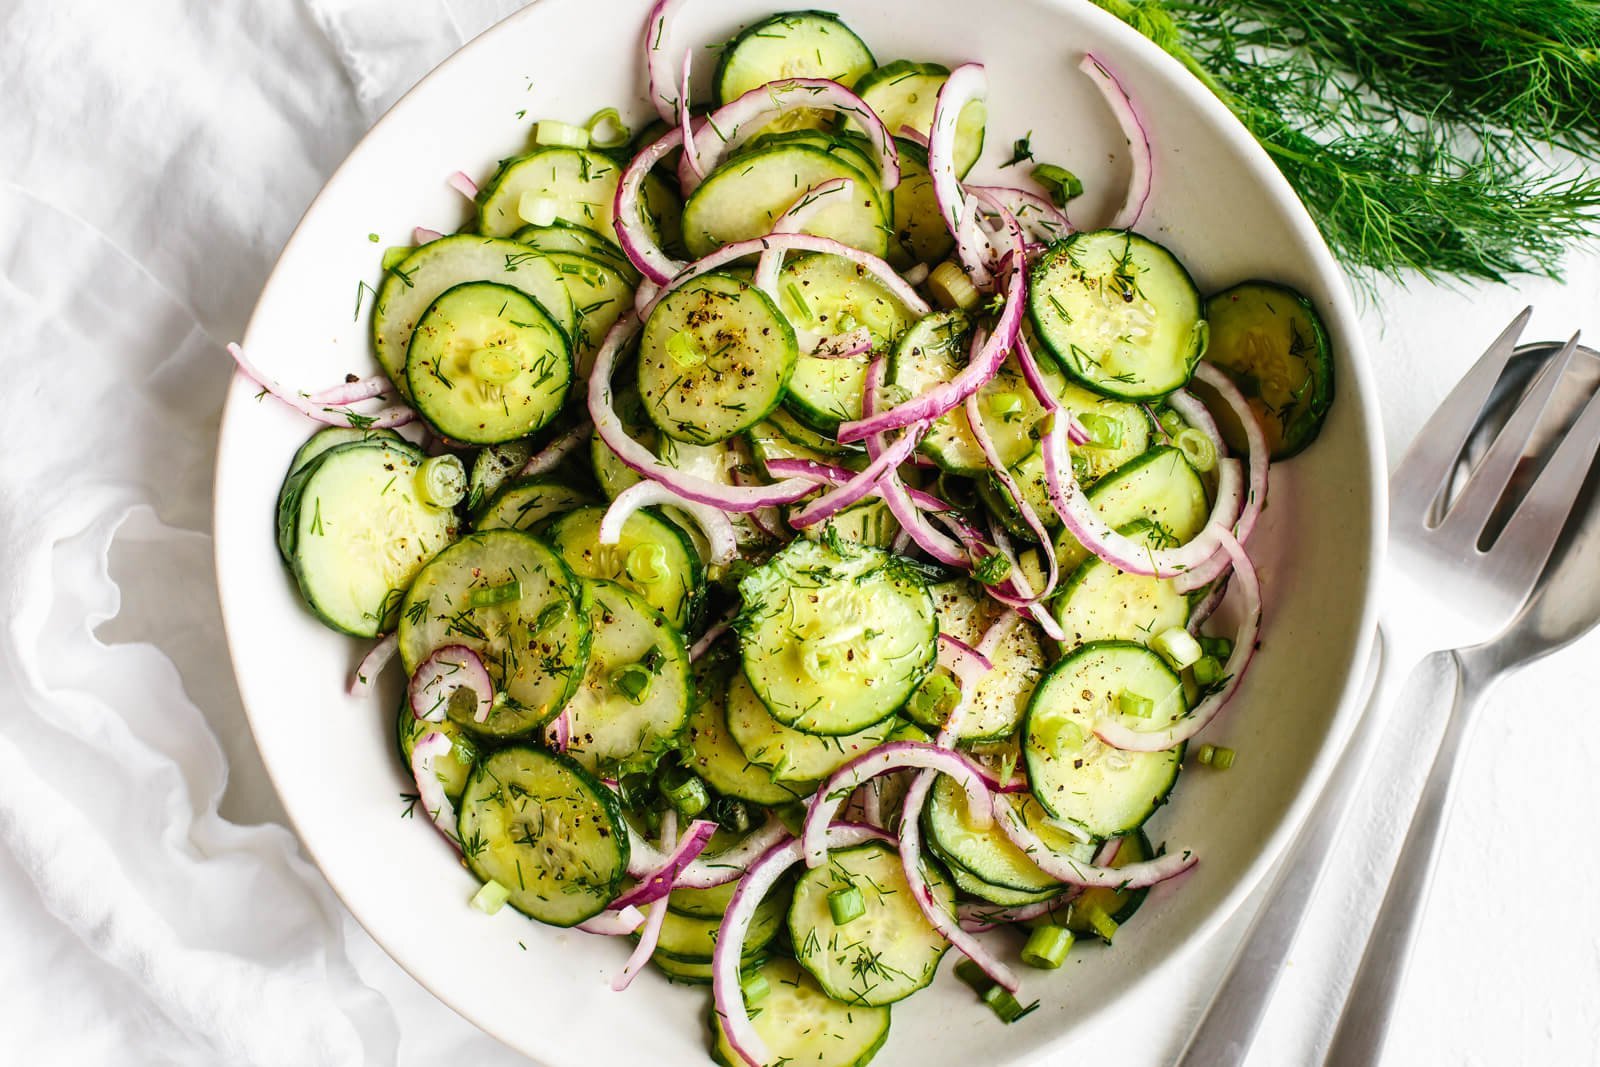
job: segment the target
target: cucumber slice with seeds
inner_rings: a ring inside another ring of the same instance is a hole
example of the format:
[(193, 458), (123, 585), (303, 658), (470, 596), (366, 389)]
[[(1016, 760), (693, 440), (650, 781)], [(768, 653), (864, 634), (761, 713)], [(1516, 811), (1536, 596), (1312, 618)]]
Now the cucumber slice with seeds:
[(1166, 248), (1130, 231), (1103, 230), (1075, 234), (1051, 246), (1031, 268), (1028, 293), (1030, 318), (1036, 335), (1067, 373), (1094, 391), (1128, 400), (1157, 399), (1186, 384), (1208, 343), (1198, 290), (1184, 267)]
[(640, 276), (618, 245), (590, 229), (565, 223), (558, 222), (547, 225), (530, 225), (518, 230), (513, 236), (513, 240), (528, 245), (544, 253), (569, 253), (581, 255), (603, 263), (622, 274), (629, 284), (637, 284)]
[[(1166, 630), (1187, 625), (1191, 608), (1189, 596), (1177, 591), (1172, 580), (1126, 573), (1093, 556), (1080, 565), (1064, 585), (1053, 611), (1067, 637), (1066, 648), (1097, 641), (1130, 638), (1145, 642)], [(1121, 533), (1159, 548), (1167, 544), (1162, 534), (1145, 519), (1122, 527)]]
[(896, 144), (900, 158), (901, 178), (893, 193), (893, 232), (887, 258), (897, 269), (906, 270), (918, 263), (933, 265), (945, 260), (954, 249), (954, 241), (939, 209), (931, 177), (927, 171), (926, 149), (912, 141), (896, 138)]
[(948, 874), (958, 890), (967, 895), (1000, 907), (1020, 907), (1045, 901), (1060, 896), (1065, 891), (1061, 887), (1051, 890), (1033, 893), (1016, 890), (987, 883), (962, 867), (935, 847), (933, 851), (945, 862)]
[[(662, 929), (656, 953), (683, 962), (710, 961), (713, 957), (722, 917), (693, 917), (669, 910)], [(782, 929), (788, 905), (788, 893), (776, 890), (761, 901), (754, 914), (741, 951), (743, 957), (751, 957), (762, 951)], [(653, 904), (643, 909), (646, 913), (660, 904)]]
[[(751, 1024), (777, 1063), (808, 1067), (865, 1067), (887, 1039), (890, 1023), (890, 1008), (843, 1004), (826, 994), (812, 977), (791, 960), (776, 958), (761, 966), (755, 973), (765, 980), (769, 992), (759, 1005), (750, 1008)], [(713, 1039), (712, 1058), (723, 1067), (748, 1067), (744, 1058), (733, 1050), (722, 1030), (720, 1020), (713, 1009), (710, 1018)]]
[(689, 747), (689, 767), (721, 795), (767, 806), (777, 806), (800, 800), (814, 791), (814, 783), (785, 784), (773, 781), (770, 770), (749, 760), (731, 737), (726, 716), (727, 692), (731, 665), (713, 664), (700, 669), (696, 687), (696, 705), (691, 713), (686, 737)]
[(537, 532), (541, 525), (551, 518), (593, 503), (590, 494), (572, 487), (553, 477), (542, 475), (514, 480), (502, 487), (485, 508), (474, 524), (480, 530), (505, 528)]
[[(1038, 634), (1027, 621), (1014, 622), (991, 656), (995, 668), (984, 675), (967, 699), (957, 739), (966, 743), (999, 740), (1012, 736), (1021, 723), (1033, 691), (1046, 665)], [(996, 602), (980, 594), (971, 581), (963, 578), (939, 584), (932, 589), (940, 631), (976, 648), (992, 622), (1001, 614)], [(953, 694), (958, 687), (953, 676), (944, 667), (938, 667), (907, 707), (907, 715), (932, 731), (942, 728), (950, 708), (937, 700), (935, 687)]]
[[(861, 78), (854, 91), (873, 108), (891, 134), (909, 126), (925, 137), (930, 133), (938, 94), (950, 74), (950, 70), (942, 65), (901, 60), (884, 65)], [(958, 177), (965, 177), (980, 156), (985, 139), (986, 107), (982, 101), (972, 101), (964, 107), (957, 123), (954, 164)]]
[(875, 548), (797, 540), (739, 582), (743, 608), (735, 623), (740, 639), (745, 675), (774, 718), (783, 725), (809, 733), (837, 735), (854, 734), (892, 715), (907, 699), (935, 664), (937, 627), (933, 600), (912, 562)]
[(755, 425), (778, 405), (794, 368), (797, 352), (795, 335), (788, 322), (763, 292), (730, 275), (712, 273), (702, 276), (673, 291), (653, 309), (641, 337), (636, 381), (646, 414), (661, 432), (680, 441), (704, 445), (722, 441)]
[(518, 530), (488, 530), (469, 535), (435, 556), (417, 575), (402, 606), (398, 631), (399, 653), (408, 677), (435, 648), (457, 644), (471, 648), (482, 658), (494, 682), (497, 699), (486, 721), (456, 719), (474, 733), (505, 737), (523, 734), (541, 727), (559, 713), (576, 690), (588, 658), (591, 635), (582, 587), (565, 563), (543, 541)]
[(412, 710), (408, 700), (402, 699), (397, 716), (397, 741), (403, 770), (409, 775), (412, 770), (412, 755), (415, 745), (431, 734), (441, 734), (450, 741), (451, 747), (448, 757), (438, 757), (433, 761), (434, 772), (446, 796), (454, 803), (459, 802), (478, 755), (478, 747), (464, 727), (448, 719), (438, 722), (431, 722), (418, 719)]
[(510, 237), (532, 221), (522, 216), (522, 207), (530, 201), (548, 201), (549, 217), (571, 225), (590, 229), (611, 241), (615, 241), (613, 205), (623, 165), (605, 154), (593, 150), (559, 146), (542, 146), (523, 156), (506, 162), (479, 195), (479, 232), (490, 237)]
[(816, 736), (786, 727), (774, 719), (742, 675), (731, 678), (727, 700), (728, 732), (750, 760), (769, 768), (774, 780), (796, 782), (814, 781), (826, 777), (845, 763), (884, 742), (897, 722), (891, 717), (856, 734), (834, 737)]
[[(796, 884), (787, 922), (796, 958), (831, 998), (850, 1005), (882, 1006), (901, 1000), (930, 983), (949, 944), (927, 921), (909, 886), (897, 851), (877, 842), (830, 852), (827, 864), (805, 872)], [(854, 887), (864, 899), (865, 913), (843, 925), (835, 924), (828, 901), (831, 892)], [(936, 904), (954, 912), (955, 889), (941, 871), (924, 858), (920, 868)]]
[(599, 532), (606, 508), (592, 506), (569, 511), (555, 519), (544, 531), (544, 537), (576, 574), (586, 578), (614, 581), (640, 595), (654, 609), (662, 612), (673, 626), (684, 631), (697, 619), (704, 578), (702, 561), (684, 532), (652, 509), (640, 509), (626, 519), (617, 545), (600, 545)]
[[(875, 60), (866, 45), (834, 14), (818, 11), (796, 11), (773, 15), (745, 29), (725, 45), (714, 81), (718, 103), (725, 104), (749, 91), (782, 78), (825, 78), (850, 87), (875, 67)], [(823, 128), (832, 123), (833, 113), (806, 109), (794, 109), (781, 115), (768, 124), (767, 129)]]
[(484, 882), (492, 880), (509, 889), (508, 903), (527, 916), (550, 925), (570, 927), (602, 912), (615, 895), (627, 871), (628, 841), (616, 796), (570, 759), (541, 749), (515, 745), (495, 752), (480, 760), (466, 786), (457, 823), (466, 865)]
[(537, 301), (509, 285), (469, 281), (443, 292), (422, 316), (409, 344), (406, 367), (407, 386), (417, 410), (439, 434), (457, 441), (484, 444), (506, 442), (530, 435), (549, 423), (563, 409), (574, 370), (566, 336)]
[[(1251, 280), (1210, 297), (1205, 306), (1211, 336), (1206, 358), (1229, 374), (1241, 388), (1264, 431), (1273, 461), (1299, 453), (1318, 436), (1334, 396), (1333, 366), (1327, 331), (1311, 302), (1290, 288), (1269, 282)], [(1226, 406), (1213, 406), (1218, 413), (1219, 425), (1230, 447), (1242, 455), (1248, 450), (1243, 429)]]
[[(1168, 544), (1181, 544), (1198, 535), (1209, 518), (1210, 509), (1203, 480), (1179, 450), (1169, 446), (1160, 446), (1150, 450), (1102, 478), (1086, 494), (1108, 526), (1119, 528), (1142, 519), (1150, 522)], [(1065, 528), (1056, 537), (1055, 549), (1061, 568), (1075, 568), (1090, 555)]]
[[(987, 884), (1024, 893), (1053, 895), (1062, 888), (1059, 882), (1039, 868), (1029, 855), (1012, 843), (998, 824), (979, 829), (971, 820), (964, 792), (946, 775), (937, 777), (924, 810), (924, 824), (930, 842), (936, 844), (940, 853)], [(1012, 810), (1020, 815), (1022, 823), (1038, 835), (1049, 849), (1088, 864), (1096, 851), (1095, 843), (1081, 841), (1049, 823), (1048, 814), (1033, 797), (1020, 793), (1012, 798)]]
[(1163, 803), (1177, 780), (1184, 746), (1151, 753), (1125, 752), (1103, 744), (1092, 732), (1100, 717), (1116, 713), (1120, 697), (1127, 692), (1152, 702), (1148, 728), (1159, 729), (1180, 719), (1189, 710), (1181, 680), (1156, 653), (1132, 641), (1108, 641), (1085, 644), (1055, 665), (1036, 690), (1024, 726), (1023, 753), (1033, 794), (1052, 817), (1074, 823), (1091, 837), (1102, 838), (1135, 830)]
[(594, 356), (608, 332), (622, 314), (633, 307), (634, 284), (614, 266), (598, 259), (573, 253), (552, 252), (546, 254), (561, 274), (574, 308), (576, 323), (571, 339), (575, 374), (586, 381), (592, 367)]

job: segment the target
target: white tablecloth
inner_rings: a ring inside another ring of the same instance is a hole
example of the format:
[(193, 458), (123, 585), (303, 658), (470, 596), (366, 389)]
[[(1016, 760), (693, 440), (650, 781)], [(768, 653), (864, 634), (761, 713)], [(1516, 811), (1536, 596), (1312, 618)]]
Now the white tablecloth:
[[(220, 346), (240, 334), (267, 270), (304, 206), (370, 121), (435, 62), (517, 5), (515, 0), (151, 0), (138, 4), (13, 0), (0, 4), (0, 346), (7, 445), (0, 468), (0, 915), (0, 1031), (11, 1059), (46, 1065), (525, 1064), (436, 1002), (377, 950), (299, 855), (248, 735), (222, 642), (210, 562), (209, 493), (217, 412), (231, 368)], [(1600, 711), (1592, 707), (1594, 639), (1532, 670), (1501, 692), (1464, 770), (1464, 791), (1389, 1059), (1394, 1063), (1592, 1063), (1600, 1043), (1600, 911), (1589, 904), (1600, 870), (1587, 822), (1600, 755)], [(1403, 443), (1479, 347), (1526, 301), (1539, 305), (1532, 334), (1553, 337), (1596, 322), (1600, 260), (1571, 261), (1568, 281), (1464, 289), (1386, 286), (1364, 318), (1391, 441)], [(1325, 1040), (1388, 862), (1418, 776), (1395, 772), (1363, 802), (1335, 884), (1301, 943), (1252, 1064), (1305, 1063)], [(1085, 1030), (1058, 1059), (1159, 1064), (1177, 1048), (1241, 925), (1162, 977), (1151, 999)], [(1438, 729), (1440, 676), (1413, 683), (1412, 733), (1389, 747), (1391, 763), (1410, 766)]]

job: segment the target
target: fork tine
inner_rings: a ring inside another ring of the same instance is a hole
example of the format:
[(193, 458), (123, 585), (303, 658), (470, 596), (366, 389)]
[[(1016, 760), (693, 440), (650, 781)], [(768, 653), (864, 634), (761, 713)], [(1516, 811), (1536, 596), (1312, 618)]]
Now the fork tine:
[(1600, 443), (1600, 388), (1590, 396), (1583, 410), (1529, 490), (1509, 522), (1481, 561), (1489, 577), (1508, 591), (1519, 589), (1523, 599), (1530, 593), (1549, 558), (1589, 472)]
[(1533, 435), (1543, 420), (1552, 399), (1573, 361), (1579, 338), (1575, 333), (1568, 343), (1549, 361), (1518, 403), (1513, 414), (1498, 434), (1441, 523), (1441, 529), (1448, 529), (1476, 540), (1494, 512)]
[(1390, 498), (1392, 512), (1405, 512), (1406, 519), (1420, 522), (1437, 497), (1512, 354), (1533, 310), (1530, 305), (1517, 315), (1453, 389), (1423, 427), (1402, 459), (1391, 481)]

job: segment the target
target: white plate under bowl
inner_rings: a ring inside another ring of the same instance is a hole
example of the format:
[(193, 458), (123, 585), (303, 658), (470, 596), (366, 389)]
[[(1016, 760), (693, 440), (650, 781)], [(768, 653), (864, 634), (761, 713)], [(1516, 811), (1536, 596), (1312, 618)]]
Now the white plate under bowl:
[[(893, 1031), (880, 1064), (997, 1064), (1039, 1053), (1215, 929), (1261, 877), (1320, 784), (1355, 711), (1358, 665), (1365, 663), (1383, 510), (1381, 444), (1357, 321), (1342, 275), (1289, 186), (1227, 111), (1169, 58), (1110, 16), (1078, 0), (835, 0), (836, 9), (881, 58), (986, 63), (992, 85), (983, 173), (1005, 160), (1013, 141), (1031, 131), (1034, 154), (1079, 173), (1090, 192), (1074, 210), (1085, 223), (1104, 216), (1125, 183), (1127, 147), (1077, 62), (1091, 48), (1121, 76), (1144, 114), (1156, 152), (1156, 189), (1140, 229), (1175, 250), (1207, 292), (1253, 276), (1280, 280), (1311, 296), (1334, 337), (1338, 396), (1322, 437), (1303, 455), (1274, 469), (1270, 505), (1252, 543), (1268, 597), (1263, 646), (1235, 704), (1210, 733), (1240, 752), (1229, 773), (1190, 770), (1149, 828), (1155, 841), (1196, 850), (1202, 863), (1177, 884), (1157, 889), (1111, 951), (1084, 949), (1058, 972), (1028, 972), (1026, 995), (1044, 1005), (1026, 1024), (1004, 1029), (948, 976), (895, 1009)], [(351, 911), (402, 966), (443, 1000), (509, 1045), (548, 1065), (703, 1063), (706, 993), (647, 973), (621, 996), (606, 987), (626, 955), (627, 943), (541, 927), (507, 909), (490, 919), (464, 905), (476, 884), (426, 822), (400, 818), (407, 783), (395, 756), (396, 677), (376, 697), (348, 698), (344, 684), (362, 648), (322, 627), (304, 608), (273, 546), (274, 494), (292, 453), (313, 428), (242, 381), (233, 383), (221, 432), (216, 485), (216, 556), (223, 611), (241, 693), (266, 765), (308, 850)], [(313, 389), (371, 369), (365, 304), (353, 319), (359, 281), (375, 282), (381, 246), (409, 243), (415, 225), (450, 231), (463, 221), (465, 205), (444, 180), (456, 168), (481, 177), (526, 145), (531, 120), (544, 115), (577, 121), (610, 104), (647, 116), (637, 45), (644, 0), (541, 0), (468, 44), (394, 107), (351, 154), (306, 213), (265, 288), (244, 341), (253, 359), (282, 382)], [(771, 0), (693, 0), (666, 45), (674, 55), (693, 43), (703, 86), (713, 55), (703, 48), (774, 9)]]

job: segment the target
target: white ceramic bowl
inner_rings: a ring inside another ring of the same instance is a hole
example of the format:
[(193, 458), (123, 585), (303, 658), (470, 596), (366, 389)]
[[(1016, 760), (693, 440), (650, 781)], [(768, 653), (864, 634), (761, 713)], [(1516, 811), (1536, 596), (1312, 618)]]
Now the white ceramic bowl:
[[(1342, 275), (1289, 186), (1229, 113), (1171, 60), (1113, 18), (1077, 0), (836, 0), (834, 7), (880, 57), (987, 64), (992, 85), (986, 170), (1005, 160), (1013, 140), (1031, 131), (1036, 156), (1077, 171), (1090, 191), (1075, 211), (1084, 222), (1104, 217), (1123, 189), (1127, 146), (1076, 62), (1091, 48), (1119, 73), (1146, 117), (1156, 152), (1156, 187), (1142, 230), (1173, 248), (1207, 291), (1253, 276), (1282, 280), (1312, 297), (1335, 338), (1337, 398), (1322, 437), (1307, 453), (1275, 469), (1270, 505), (1252, 543), (1269, 600), (1262, 650), (1235, 704), (1210, 732), (1240, 752), (1228, 774), (1191, 770), (1150, 826), (1153, 839), (1197, 850), (1202, 863), (1176, 885), (1159, 887), (1111, 951), (1082, 950), (1061, 971), (1028, 973), (1027, 995), (1044, 1005), (1028, 1024), (1002, 1029), (948, 976), (899, 1006), (880, 1064), (997, 1064), (1041, 1051), (1109, 1002), (1135, 994), (1141, 978), (1207, 936), (1238, 905), (1285, 843), (1323, 778), (1352, 717), (1371, 628), (1372, 591), (1383, 519), (1381, 443), (1355, 315)], [(219, 446), (215, 521), (219, 588), (239, 685), (266, 764), (305, 846), (351, 911), (400, 964), (448, 1004), (513, 1047), (548, 1065), (703, 1063), (706, 993), (646, 974), (623, 996), (606, 987), (627, 953), (625, 943), (537, 926), (508, 909), (489, 919), (464, 905), (476, 883), (425, 822), (400, 818), (406, 782), (393, 742), (399, 678), (364, 700), (345, 696), (346, 677), (363, 649), (323, 628), (304, 608), (273, 547), (273, 496), (291, 455), (313, 427), (239, 380), (230, 393)], [(444, 179), (457, 168), (480, 176), (525, 145), (533, 117), (578, 120), (609, 104), (647, 115), (637, 47), (645, 0), (541, 0), (466, 46), (401, 101), (358, 146), (307, 212), (265, 288), (244, 342), (254, 360), (281, 381), (310, 389), (371, 368), (366, 310), (351, 318), (359, 280), (375, 281), (380, 245), (409, 243), (413, 226), (455, 229), (466, 208)], [(702, 88), (713, 65), (704, 47), (778, 7), (772, 0), (697, 0), (688, 4), (667, 47), (696, 46)]]

